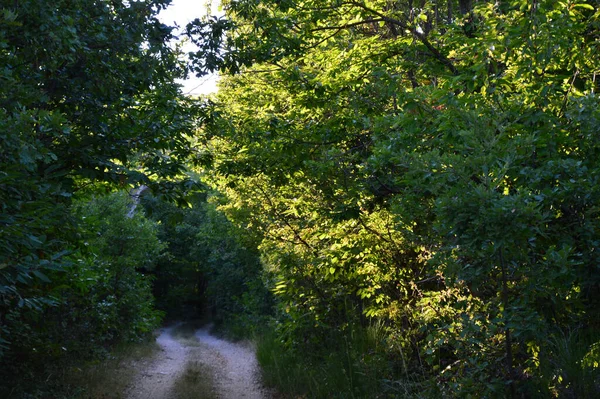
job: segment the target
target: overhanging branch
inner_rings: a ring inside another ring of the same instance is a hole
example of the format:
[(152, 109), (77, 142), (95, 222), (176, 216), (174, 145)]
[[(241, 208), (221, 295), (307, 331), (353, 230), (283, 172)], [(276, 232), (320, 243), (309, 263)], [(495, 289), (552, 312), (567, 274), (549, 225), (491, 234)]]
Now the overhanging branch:
[(389, 17), (382, 13), (369, 7), (362, 3), (355, 1), (351, 1), (343, 4), (353, 5), (360, 8), (368, 12), (377, 16), (380, 20), (397, 26), (404, 30), (410, 31), (430, 52), (437, 60), (447, 67), (454, 75), (458, 75), (458, 71), (451, 61), (436, 48), (432, 44), (427, 38), (426, 36), (404, 22), (398, 19)]

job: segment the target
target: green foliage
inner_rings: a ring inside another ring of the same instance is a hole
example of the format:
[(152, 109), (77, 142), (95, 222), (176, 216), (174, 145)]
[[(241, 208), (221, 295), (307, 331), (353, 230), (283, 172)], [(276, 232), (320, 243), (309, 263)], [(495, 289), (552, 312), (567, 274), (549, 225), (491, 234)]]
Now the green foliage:
[[(194, 150), (188, 137), (203, 111), (196, 102), (181, 95), (175, 79), (185, 75), (186, 67), (169, 44), (171, 29), (158, 21), (155, 15), (169, 4), (170, 0), (120, 1), (94, 1), (90, 0), (62, 1), (25, 0), (0, 4), (0, 249), (0, 358), (15, 356), (17, 352), (41, 347), (37, 337), (46, 336), (45, 328), (40, 321), (49, 313), (59, 314), (52, 306), (69, 307), (72, 291), (76, 297), (89, 289), (79, 275), (98, 269), (87, 278), (103, 280), (97, 273), (104, 269), (81, 248), (76, 222), (70, 210), (73, 196), (84, 196), (91, 190), (102, 191), (115, 184), (126, 186), (143, 182), (155, 189), (163, 188), (164, 195), (174, 197), (181, 188), (175, 179), (181, 179), (184, 162), (192, 158)], [(111, 274), (116, 272), (117, 263), (112, 259), (102, 258)], [(111, 245), (97, 241), (100, 250), (113, 250)], [(132, 254), (129, 262), (143, 261)], [(126, 304), (122, 304), (121, 318), (125, 317)], [(57, 343), (51, 352), (61, 349)]]
[(153, 299), (149, 272), (153, 270), (158, 256), (164, 248), (157, 235), (158, 228), (155, 223), (147, 219), (139, 211), (128, 217), (131, 201), (126, 193), (120, 192), (105, 197), (97, 198), (81, 206), (78, 212), (83, 220), (82, 238), (91, 256), (91, 274), (86, 277), (94, 282), (89, 295), (92, 303), (96, 308), (95, 312), (100, 319), (91, 323), (97, 332), (103, 339), (128, 340), (138, 340), (148, 335), (157, 327), (160, 320), (160, 312), (153, 310)]
[(262, 282), (262, 269), (255, 243), (250, 240), (247, 234), (230, 223), (222, 213), (216, 210), (215, 205), (218, 195), (202, 187), (203, 191), (191, 192), (187, 199), (190, 208), (179, 208), (156, 197), (144, 196), (143, 203), (154, 219), (159, 221), (159, 236), (167, 245), (167, 251), (160, 257), (153, 273), (155, 277), (154, 288), (159, 308), (167, 312), (168, 317), (184, 319), (208, 316), (229, 335), (236, 338), (248, 337), (271, 311), (272, 299)]
[(419, 397), (425, 385), (422, 380), (413, 377), (408, 378), (390, 366), (400, 354), (387, 351), (387, 332), (382, 324), (375, 324), (366, 328), (354, 329), (349, 335), (339, 335), (325, 345), (307, 347), (303, 350), (286, 347), (274, 331), (265, 330), (257, 339), (257, 357), (262, 369), (263, 378), (266, 384), (277, 386), (280, 391), (293, 396), (299, 395), (314, 398), (370, 398)]
[(51, 364), (58, 368), (75, 358), (81, 360), (104, 357), (112, 347), (122, 342), (142, 342), (158, 327), (162, 314), (153, 308), (152, 286), (148, 271), (153, 269), (155, 260), (164, 247), (157, 237), (157, 226), (138, 212), (128, 217), (131, 201), (126, 193), (119, 192), (103, 197), (76, 203), (75, 216), (79, 223), (79, 232), (83, 247), (67, 257), (71, 262), (66, 271), (50, 275), (46, 282), (47, 295), (56, 299), (52, 305), (32, 311), (25, 308), (17, 308), (7, 312), (4, 321), (4, 333), (11, 338), (11, 350), (4, 355), (5, 362), (0, 372), (5, 382), (0, 387), (0, 393), (14, 389), (19, 392), (31, 388), (44, 389), (42, 382), (29, 386), (23, 382), (53, 371)]
[(71, 222), (65, 202), (70, 194), (61, 184), (53, 184), (47, 176), (36, 176), (38, 160), (43, 166), (53, 161), (51, 155), (38, 152), (39, 145), (34, 138), (30, 125), (36, 120), (33, 111), (11, 116), (4, 110), (0, 110), (0, 139), (2, 143), (2, 151), (0, 155), (0, 225), (0, 316), (0, 357), (10, 348), (11, 333), (26, 334), (26, 330), (13, 331), (5, 326), (5, 319), (36, 318), (36, 314), (46, 307), (55, 304), (56, 300), (50, 293), (49, 276), (69, 266), (70, 262), (66, 256), (72, 248), (68, 243), (73, 233)]
[[(431, 396), (558, 396), (568, 391), (591, 396), (597, 393), (597, 377), (577, 365), (585, 380), (556, 385), (558, 369), (581, 363), (585, 353), (596, 353), (588, 346), (572, 360), (566, 360), (555, 344), (567, 325), (590, 332), (590, 345), (598, 338), (598, 230), (599, 175), (597, 131), (600, 127), (597, 69), (600, 10), (596, 1), (413, 2), (363, 1), (349, 2), (295, 1), (225, 2), (228, 22), (214, 21), (216, 33), (229, 29), (215, 60), (221, 69), (240, 73), (224, 79), (217, 100), (218, 112), (205, 129), (208, 150), (213, 151), (212, 183), (228, 199), (220, 206), (234, 223), (255, 233), (270, 286), (279, 305), (277, 337), (287, 351), (315, 351), (325, 360), (322, 342), (339, 341), (376, 318), (385, 324), (391, 350), (402, 352), (401, 363), (413, 375), (429, 377)], [(540, 355), (547, 364), (565, 364), (552, 372), (544, 371)], [(198, 57), (217, 50), (203, 46)]]
[[(600, 127), (598, 60), (600, 8), (597, 1), (400, 1), (244, 0), (223, 2), (227, 17), (191, 22), (186, 33), (200, 48), (187, 67), (167, 44), (173, 34), (155, 16), (169, 1), (24, 0), (0, 6), (0, 356), (2, 360), (4, 376), (70, 353), (95, 352), (120, 340), (139, 340), (157, 324), (159, 313), (152, 309), (151, 274), (160, 308), (174, 315), (208, 309), (234, 336), (254, 329), (274, 313), (274, 337), (266, 338), (261, 357), (269, 380), (311, 397), (399, 395), (517, 397), (598, 396), (599, 286), (598, 268), (600, 180), (598, 131)], [(218, 69), (238, 74), (224, 78), (215, 104), (182, 98), (174, 81), (190, 68), (201, 73)], [(160, 194), (143, 201), (155, 222), (135, 213), (127, 219), (128, 200), (122, 193), (102, 197), (115, 183), (128, 187), (144, 183)], [(208, 168), (202, 174), (214, 192), (183, 197), (194, 189), (184, 167)], [(178, 208), (163, 201), (175, 198), (191, 208)]]
[(195, 238), (196, 244), (194, 255), (198, 258), (204, 260), (201, 268), (206, 279), (206, 290), (205, 294), (209, 300), (208, 308), (214, 317), (214, 321), (225, 330), (230, 337), (239, 339), (250, 335), (265, 322), (265, 317), (272, 312), (272, 297), (264, 285), (262, 279), (263, 273), (259, 255), (255, 244), (244, 230), (236, 227), (220, 212), (216, 210), (213, 202), (217, 199), (213, 197), (211, 201), (204, 204), (205, 219)]
[[(597, 335), (595, 331), (577, 330), (557, 331), (551, 339), (545, 354), (540, 354), (540, 368), (546, 379), (550, 381), (550, 392), (559, 396), (594, 397), (597, 389), (596, 385), (600, 374), (599, 362), (600, 358), (597, 349)], [(545, 387), (541, 387), (540, 391), (545, 394)]]
[(205, 222), (205, 214), (203, 205), (206, 200), (203, 191), (194, 191), (186, 200), (191, 207), (179, 207), (158, 197), (148, 194), (144, 194), (141, 202), (145, 210), (158, 225), (158, 237), (166, 246), (165, 251), (157, 258), (155, 268), (151, 271), (154, 277), (153, 286), (153, 291), (157, 299), (157, 308), (165, 312), (168, 319), (179, 320), (201, 317), (206, 307), (205, 289), (206, 279), (201, 268), (204, 259), (195, 256), (196, 238), (198, 231)]
[[(137, 340), (154, 328), (159, 318), (153, 307), (149, 281), (140, 275), (160, 249), (153, 227), (139, 215), (127, 221), (122, 211), (126, 199), (98, 200), (85, 209), (94, 225), (82, 225), (73, 211), (73, 198), (86, 198), (89, 193), (106, 194), (116, 185), (127, 187), (143, 182), (166, 197), (175, 198), (186, 185), (182, 172), (186, 161), (194, 162), (194, 151), (189, 136), (205, 112), (197, 101), (183, 97), (175, 80), (184, 76), (187, 68), (169, 44), (172, 29), (157, 21), (157, 13), (168, 5), (170, 0), (116, 1), (69, 0), (62, 1), (25, 0), (1, 3), (0, 8), (0, 186), (0, 360), (3, 385), (18, 382), (14, 375), (28, 379), (45, 363), (71, 355), (85, 357), (99, 353), (120, 340)], [(94, 206), (105, 207), (106, 215), (91, 210)], [(111, 225), (103, 224), (102, 218), (111, 219)]]

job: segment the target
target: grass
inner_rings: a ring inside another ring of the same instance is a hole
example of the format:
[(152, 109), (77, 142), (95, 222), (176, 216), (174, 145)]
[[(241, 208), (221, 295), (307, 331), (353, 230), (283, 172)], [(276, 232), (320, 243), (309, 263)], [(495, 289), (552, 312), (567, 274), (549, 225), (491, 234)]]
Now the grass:
[(146, 363), (151, 361), (159, 350), (159, 346), (153, 341), (133, 344), (124, 344), (116, 348), (107, 359), (79, 365), (73, 365), (62, 370), (61, 374), (47, 376), (50, 378), (56, 378), (62, 392), (55, 397), (97, 399), (116, 399), (125, 398), (124, 394), (140, 368), (143, 368)]
[[(218, 396), (215, 390), (215, 377), (214, 372), (209, 366), (198, 361), (189, 361), (186, 365), (184, 370), (174, 383), (174, 391), (178, 399), (216, 399)], [(206, 325), (208, 321), (199, 319), (188, 321), (178, 324), (173, 330), (171, 335), (183, 345), (189, 347), (198, 347), (202, 345), (195, 336), (196, 331)]]
[(545, 362), (542, 367), (548, 384), (557, 396), (585, 398), (600, 397), (600, 354), (598, 350), (600, 343), (598, 331), (574, 329), (564, 331), (560, 330), (551, 337), (549, 346), (550, 352), (550, 360)]
[(184, 371), (175, 382), (174, 389), (176, 395), (178, 399), (216, 399), (218, 396), (215, 390), (215, 377), (213, 372), (209, 366), (197, 361), (188, 362)]
[(286, 397), (297, 398), (388, 398), (397, 397), (412, 398), (420, 397), (419, 389), (421, 385), (419, 381), (395, 375), (387, 358), (383, 342), (384, 332), (379, 324), (363, 329), (357, 329), (337, 340), (337, 345), (319, 349), (318, 353), (295, 352), (287, 350), (273, 333), (266, 332), (257, 339), (257, 358), (263, 372), (263, 379), (266, 384), (275, 388)]

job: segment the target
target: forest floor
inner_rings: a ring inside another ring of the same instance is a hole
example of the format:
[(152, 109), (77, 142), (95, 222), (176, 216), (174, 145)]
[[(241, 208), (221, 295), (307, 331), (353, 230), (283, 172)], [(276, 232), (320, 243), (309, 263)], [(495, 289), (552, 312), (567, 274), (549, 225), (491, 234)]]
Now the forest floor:
[(260, 383), (260, 374), (254, 351), (250, 343), (232, 343), (216, 337), (210, 333), (210, 326), (192, 330), (189, 325), (182, 328), (182, 323), (161, 330), (157, 342), (161, 349), (157, 356), (149, 363), (143, 366), (124, 396), (130, 399), (185, 399), (189, 398), (206, 399), (270, 399), (274, 397), (272, 393)]

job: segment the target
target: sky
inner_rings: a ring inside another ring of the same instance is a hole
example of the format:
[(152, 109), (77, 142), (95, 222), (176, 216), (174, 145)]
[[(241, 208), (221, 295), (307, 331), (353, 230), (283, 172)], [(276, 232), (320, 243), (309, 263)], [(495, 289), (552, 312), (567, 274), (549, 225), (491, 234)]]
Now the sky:
[[(171, 26), (176, 25), (181, 29), (185, 28), (186, 24), (197, 18), (207, 15), (208, 11), (207, 3), (211, 3), (211, 0), (173, 0), (170, 6), (161, 12), (158, 17), (163, 23)], [(218, 78), (217, 74), (213, 74), (200, 78), (191, 75), (187, 80), (179, 82), (183, 85), (182, 91), (187, 94), (193, 95), (208, 94), (216, 91)], [(219, 8), (220, 0), (212, 0), (211, 15), (223, 15)], [(189, 44), (183, 47), (184, 52), (193, 51), (195, 46)]]

